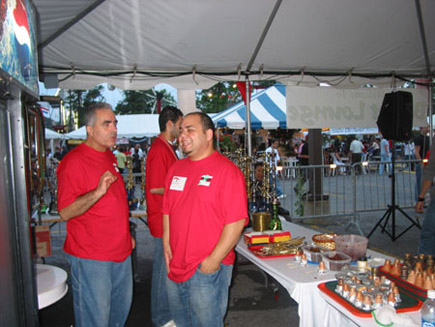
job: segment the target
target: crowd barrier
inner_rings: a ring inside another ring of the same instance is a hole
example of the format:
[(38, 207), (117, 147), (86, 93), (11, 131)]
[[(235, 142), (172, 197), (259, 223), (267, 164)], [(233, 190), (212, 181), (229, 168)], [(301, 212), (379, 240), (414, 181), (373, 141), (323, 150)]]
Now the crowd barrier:
[[(292, 167), (292, 172), (282, 171), (279, 179), (282, 184), (283, 193), (287, 196), (280, 201), (283, 207), (289, 210), (291, 218), (304, 219), (326, 217), (351, 216), (351, 223), (357, 224), (359, 229), (358, 217), (360, 213), (365, 212), (386, 210), (392, 202), (392, 162), (369, 161), (351, 164), (303, 166)], [(415, 205), (416, 197), (415, 187), (416, 183), (415, 167), (419, 164), (419, 160), (396, 160), (394, 165), (395, 185), (395, 203), (402, 208), (411, 208)]]

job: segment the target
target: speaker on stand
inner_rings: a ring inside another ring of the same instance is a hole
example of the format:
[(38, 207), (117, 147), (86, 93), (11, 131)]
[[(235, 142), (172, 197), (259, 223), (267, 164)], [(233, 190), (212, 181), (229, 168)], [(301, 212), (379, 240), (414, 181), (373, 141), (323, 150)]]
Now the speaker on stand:
[[(408, 141), (412, 136), (413, 114), (413, 102), (412, 93), (401, 91), (386, 94), (384, 98), (379, 116), (377, 122), (378, 127), (384, 138), (394, 141)], [(420, 223), (413, 219), (396, 204), (395, 173), (395, 155), (396, 151), (393, 151), (392, 156), (391, 189), (391, 204), (387, 206), (388, 208), (384, 214), (367, 236), (369, 238), (378, 227), (381, 227), (382, 231), (386, 233), (394, 241), (405, 233), (414, 226), (421, 228)], [(405, 217), (412, 223), (407, 228), (398, 235), (396, 235), (396, 210), (398, 210)], [(391, 234), (387, 229), (387, 223), (391, 217)]]

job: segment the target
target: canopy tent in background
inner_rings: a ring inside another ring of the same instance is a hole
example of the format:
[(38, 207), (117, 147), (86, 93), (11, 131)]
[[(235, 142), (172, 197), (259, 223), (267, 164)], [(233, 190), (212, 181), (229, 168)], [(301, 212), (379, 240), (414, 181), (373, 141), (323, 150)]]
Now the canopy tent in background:
[[(158, 114), (135, 114), (133, 115), (117, 115), (116, 118), (118, 121), (118, 138), (148, 137), (152, 137), (157, 136), (160, 132), (158, 121)], [(71, 139), (86, 139), (86, 130), (85, 125), (76, 130), (66, 134), (66, 138)]]
[(47, 128), (45, 128), (45, 139), (63, 139), (65, 138), (65, 134), (63, 134), (57, 133), (57, 132)]
[[(280, 84), (277, 84), (273, 86), (254, 94), (251, 99), (251, 129), (257, 129), (262, 128), (267, 129), (286, 128), (286, 100), (285, 95), (286, 89), (284, 85)], [(242, 101), (220, 113), (216, 114), (212, 119), (217, 127), (227, 127), (233, 129), (241, 129), (245, 128), (246, 112), (246, 106), (243, 101)]]

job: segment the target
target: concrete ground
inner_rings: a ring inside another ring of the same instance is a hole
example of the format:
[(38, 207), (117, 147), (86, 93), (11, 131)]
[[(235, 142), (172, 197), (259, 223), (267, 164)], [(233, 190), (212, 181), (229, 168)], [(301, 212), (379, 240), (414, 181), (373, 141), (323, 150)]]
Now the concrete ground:
[[(239, 256), (237, 260), (233, 284), (230, 290), (229, 310), (225, 322), (226, 326), (247, 326), (254, 327), (299, 326), (298, 305), (279, 284), (270, 277), (266, 286), (264, 273), (258, 268), (245, 259)], [(136, 281), (134, 285), (134, 297), (133, 304), (127, 325), (133, 327), (142, 327), (151, 326), (150, 315), (150, 291), (153, 244), (147, 228), (142, 222), (137, 221), (138, 226), (136, 230), (137, 244), (137, 256)], [(369, 247), (375, 250), (399, 257), (403, 257), (404, 253), (416, 254), (417, 250), (420, 230), (414, 226), (395, 241), (378, 228), (369, 239)], [(40, 311), (40, 326), (45, 327), (74, 327), (71, 286), (66, 296), (55, 304)], [(358, 234), (357, 228), (353, 225), (347, 226), (351, 217), (339, 217), (293, 221), (322, 232), (333, 232), (341, 234)], [(62, 247), (65, 235), (63, 227), (54, 226), (52, 230), (53, 256), (46, 259), (46, 263), (60, 267), (69, 272), (69, 268)], [(367, 235), (383, 215), (384, 211), (360, 214), (360, 223), (362, 231)], [(396, 212), (396, 235), (408, 227), (411, 223), (403, 215)], [(422, 220), (422, 215), (417, 215), (411, 210), (406, 210), (412, 219)], [(392, 227), (390, 219), (386, 227), (390, 232)]]

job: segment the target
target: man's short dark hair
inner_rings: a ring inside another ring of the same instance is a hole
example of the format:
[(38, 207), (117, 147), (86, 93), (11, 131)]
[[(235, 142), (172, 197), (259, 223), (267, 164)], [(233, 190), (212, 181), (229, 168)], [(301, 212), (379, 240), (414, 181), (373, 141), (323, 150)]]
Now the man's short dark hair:
[(181, 116), (183, 118), (183, 114), (181, 110), (176, 107), (172, 106), (166, 106), (161, 112), (159, 115), (159, 127), (161, 132), (164, 132), (166, 129), (166, 124), (169, 120), (175, 124)]
[(202, 112), (192, 112), (188, 114), (187, 113), (186, 117), (192, 115), (197, 115), (200, 117), (200, 121), (204, 132), (205, 132), (209, 129), (211, 129), (213, 133), (213, 147), (215, 147), (216, 142), (215, 127), (211, 118), (206, 114)]
[(90, 105), (85, 111), (84, 117), (85, 125), (88, 126), (93, 126), (95, 122), (96, 112), (97, 110), (104, 109), (108, 109), (113, 110), (112, 106), (108, 103), (104, 102), (98, 102)]

